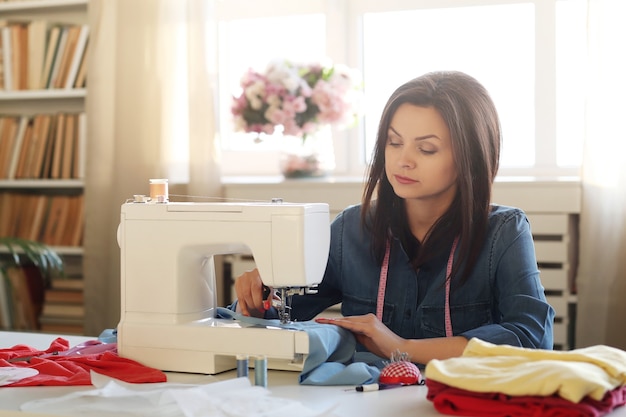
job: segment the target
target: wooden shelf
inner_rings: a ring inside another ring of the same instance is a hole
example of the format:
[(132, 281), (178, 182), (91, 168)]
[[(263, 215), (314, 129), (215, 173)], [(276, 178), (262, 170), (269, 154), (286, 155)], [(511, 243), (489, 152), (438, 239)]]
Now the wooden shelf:
[(88, 4), (88, 0), (32, 0), (30, 1), (12, 1), (0, 3), (0, 12), (19, 11), (38, 10), (56, 8), (79, 6), (85, 6)]
[(84, 186), (84, 180), (80, 179), (63, 180), (51, 179), (16, 179), (14, 180), (0, 180), (0, 190), (5, 189), (48, 189), (52, 188), (59, 189), (82, 189)]
[(79, 89), (61, 89), (39, 90), (34, 90), (0, 91), (0, 101), (18, 101), (41, 100), (73, 99), (84, 99), (87, 94), (87, 90), (83, 88)]

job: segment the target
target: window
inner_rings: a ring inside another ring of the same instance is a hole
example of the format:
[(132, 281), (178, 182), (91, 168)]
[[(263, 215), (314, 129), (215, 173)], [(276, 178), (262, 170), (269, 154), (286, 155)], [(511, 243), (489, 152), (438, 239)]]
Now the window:
[(420, 0), (340, 0), (332, 2), (317, 0), (254, 0), (230, 0), (218, 3), (219, 39), (219, 84), (220, 131), (224, 175), (278, 174), (278, 148), (272, 139), (255, 144), (252, 136), (233, 132), (230, 115), (231, 97), (239, 92), (239, 78), (249, 66), (262, 70), (270, 60), (283, 57), (295, 60), (310, 61), (327, 58), (359, 69), (363, 73), (364, 88), (363, 117), (354, 129), (333, 132), (338, 175), (362, 175), (372, 150), (381, 111), (389, 95), (400, 84), (422, 73), (440, 69), (457, 69), (473, 75), (490, 90), (501, 117), (504, 139), (500, 175), (578, 175), (581, 157), (583, 124), (582, 110), (584, 102), (580, 80), (584, 77), (585, 19), (585, 0), (440, 0), (436, 1)]
[(585, 129), (585, 108), (587, 69), (587, 35), (586, 31), (587, 23), (587, 0), (559, 0), (556, 5), (556, 121), (557, 125), (556, 140), (556, 158), (558, 167), (570, 168), (580, 166), (582, 159), (583, 141)]
[[(305, 62), (325, 59), (325, 18), (323, 14), (301, 15), (239, 19), (219, 25), (219, 36), (222, 45), (227, 45), (219, 49), (220, 90), (227, 92), (220, 95), (220, 109), (229, 111), (220, 111), (220, 125), (226, 129), (230, 128), (231, 118), (230, 109), (232, 96), (240, 93), (241, 89), (239, 85), (240, 79), (248, 68), (263, 70), (271, 60), (287, 57), (294, 62)], [(228, 149), (239, 151), (252, 148), (267, 149), (274, 145), (270, 138), (268, 143), (254, 143), (255, 135), (233, 134), (225, 144)], [(309, 28), (304, 31), (300, 28)]]

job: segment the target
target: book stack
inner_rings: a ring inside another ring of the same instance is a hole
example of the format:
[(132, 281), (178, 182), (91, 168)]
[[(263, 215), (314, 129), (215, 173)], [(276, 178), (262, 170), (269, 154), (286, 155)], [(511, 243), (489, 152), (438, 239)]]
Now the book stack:
[(61, 89), (84, 88), (86, 84), (87, 56), (89, 33), (89, 27), (85, 25), (51, 23), (44, 19), (39, 19), (30, 21), (22, 21), (0, 20), (0, 68), (1, 80), (0, 87), (7, 91), (20, 90)]
[(39, 114), (31, 116), (0, 116), (0, 179), (79, 179), (84, 178), (84, 149), (86, 138), (86, 117), (84, 113), (77, 113)]
[(45, 294), (42, 311), (39, 318), (40, 330), (43, 332), (59, 334), (69, 334), (82, 335), (84, 332), (84, 320), (85, 316), (84, 301), (84, 287), (79, 266), (78, 264), (73, 264), (70, 260), (64, 259), (65, 278), (52, 278), (49, 288), (45, 289)]
[(77, 247), (82, 245), (84, 224), (84, 198), (82, 194), (77, 195), (57, 194), (34, 194), (26, 192), (0, 192), (0, 236), (17, 237), (42, 242), (51, 246), (64, 246)]

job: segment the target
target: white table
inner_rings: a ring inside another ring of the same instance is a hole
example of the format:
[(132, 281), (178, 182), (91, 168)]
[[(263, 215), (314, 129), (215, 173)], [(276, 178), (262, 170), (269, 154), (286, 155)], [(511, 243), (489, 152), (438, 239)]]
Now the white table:
[[(405, 416), (440, 416), (429, 401), (425, 399), (427, 388), (423, 386), (412, 386), (374, 392), (361, 393), (345, 390), (354, 387), (338, 386), (303, 386), (298, 384), (298, 373), (286, 371), (270, 371), (268, 373), (268, 387), (273, 397), (281, 397), (297, 400), (313, 410), (323, 410), (337, 403), (337, 407), (332, 411), (338, 416), (353, 416), (357, 415), (362, 417), (387, 415), (400, 417)], [(0, 417), (16, 414), (22, 417), (35, 414), (23, 413), (16, 413), (22, 403), (35, 399), (63, 395), (73, 391), (93, 389), (93, 387), (0, 387)], [(7, 348), (19, 344), (27, 345), (39, 349), (48, 348), (57, 335), (0, 331), (0, 348)], [(191, 383), (199, 384), (214, 382), (236, 377), (236, 371), (230, 371), (213, 376), (199, 374), (167, 373), (168, 382)], [(95, 338), (60, 335), (73, 346)], [(254, 383), (254, 369), (250, 369), (249, 379)], [(7, 414), (1, 410), (12, 410), (11, 414)]]
[[(422, 417), (441, 416), (426, 398), (427, 388), (423, 386), (413, 386), (373, 392), (359, 393), (344, 386), (304, 386), (297, 383), (298, 373), (283, 371), (268, 371), (268, 388), (273, 396), (297, 400), (313, 410), (323, 410), (334, 404), (338, 406), (332, 412), (338, 416), (358, 416), (362, 417), (385, 416), (401, 417), (406, 416), (418, 416)], [(0, 391), (0, 417), (17, 415), (24, 417), (34, 414), (16, 412), (22, 403), (35, 399), (63, 395), (73, 391), (92, 389), (94, 387), (32, 387), (12, 388), (2, 387)], [(0, 331), (0, 348), (7, 348), (20, 343), (40, 349), (46, 349), (57, 336), (46, 334), (7, 332)], [(197, 384), (214, 382), (236, 377), (235, 370), (213, 376), (199, 374), (167, 373), (168, 382), (191, 383)], [(62, 335), (73, 346), (94, 338)], [(626, 407), (622, 407), (606, 416), (613, 417), (626, 417)], [(254, 383), (254, 370), (250, 369), (250, 379)]]

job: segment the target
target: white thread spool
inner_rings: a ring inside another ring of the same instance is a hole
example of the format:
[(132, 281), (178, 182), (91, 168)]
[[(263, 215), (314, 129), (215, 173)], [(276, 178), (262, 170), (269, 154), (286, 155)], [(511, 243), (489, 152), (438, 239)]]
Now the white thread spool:
[(152, 202), (164, 203), (168, 201), (168, 179), (149, 179), (150, 194), (150, 198)]

